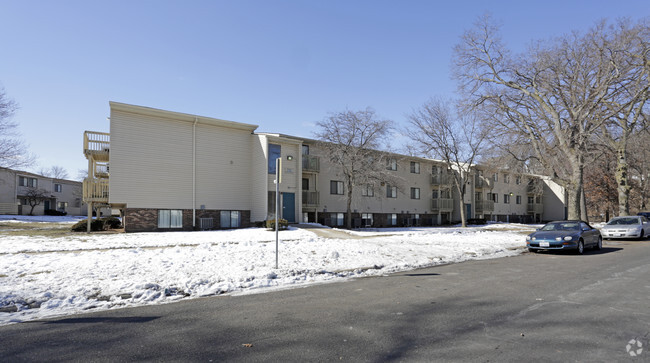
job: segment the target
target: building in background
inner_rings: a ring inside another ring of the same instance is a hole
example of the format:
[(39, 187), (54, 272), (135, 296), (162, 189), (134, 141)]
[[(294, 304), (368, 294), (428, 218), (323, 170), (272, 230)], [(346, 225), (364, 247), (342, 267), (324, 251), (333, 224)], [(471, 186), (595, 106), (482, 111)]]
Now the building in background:
[[(319, 147), (319, 141), (273, 133), (256, 133), (257, 126), (212, 118), (119, 103), (110, 102), (110, 133), (86, 131), (84, 135), (84, 150), (89, 166), (88, 178), (84, 182), (83, 198), (88, 204), (88, 213), (97, 208), (109, 207), (120, 210), (126, 231), (159, 231), (232, 228), (247, 227), (275, 217), (275, 160), (281, 158), (280, 209), (281, 217), (291, 222), (317, 222), (332, 226), (342, 226), (346, 209), (346, 191), (341, 174)], [(354, 227), (419, 226), (449, 224), (460, 220), (460, 200), (453, 186), (452, 172), (472, 173), (469, 189), (463, 204), (469, 219), (528, 222), (565, 218), (564, 191), (548, 178), (500, 171), (489, 173), (477, 166), (460, 171), (449, 171), (441, 161), (390, 153), (389, 169), (400, 179), (399, 185), (378, 184), (357, 187), (352, 203)]]
[(71, 215), (84, 215), (85, 207), (82, 202), (82, 182), (62, 179), (57, 179), (23, 171), (4, 168), (0, 168), (0, 214), (21, 215), (30, 214), (31, 208), (29, 201), (34, 195), (38, 195), (38, 203), (33, 210), (33, 215), (41, 215), (54, 211)]

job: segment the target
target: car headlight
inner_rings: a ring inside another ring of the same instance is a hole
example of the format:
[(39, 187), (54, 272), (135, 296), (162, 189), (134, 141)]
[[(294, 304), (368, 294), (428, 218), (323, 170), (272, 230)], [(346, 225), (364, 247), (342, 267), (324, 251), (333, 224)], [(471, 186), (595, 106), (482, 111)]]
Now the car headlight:
[(562, 239), (562, 237), (556, 237), (555, 240), (557, 241), (561, 241)]
[(526, 240), (529, 241), (531, 240), (531, 236), (526, 236)]
[(564, 239), (566, 241), (570, 241), (574, 238), (571, 236), (565, 236)]

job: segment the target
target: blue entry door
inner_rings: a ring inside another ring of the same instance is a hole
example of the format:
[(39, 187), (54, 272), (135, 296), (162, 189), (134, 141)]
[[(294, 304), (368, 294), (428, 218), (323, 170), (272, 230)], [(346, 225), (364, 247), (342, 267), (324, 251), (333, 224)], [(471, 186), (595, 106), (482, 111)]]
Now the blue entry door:
[(282, 218), (286, 220), (291, 223), (295, 223), (295, 193), (282, 193)]
[(471, 213), (472, 211), (471, 204), (467, 203), (466, 205), (465, 203), (466, 209), (466, 219), (471, 219)]

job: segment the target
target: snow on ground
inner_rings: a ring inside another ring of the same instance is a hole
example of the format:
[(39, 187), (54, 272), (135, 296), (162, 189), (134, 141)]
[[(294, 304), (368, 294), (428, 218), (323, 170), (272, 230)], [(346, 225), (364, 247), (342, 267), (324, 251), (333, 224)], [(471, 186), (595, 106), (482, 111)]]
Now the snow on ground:
[[(466, 228), (396, 228), (350, 232), (365, 238), (347, 239), (330, 239), (318, 237), (312, 230), (294, 228), (280, 232), (279, 267), (275, 269), (276, 255), (275, 232), (257, 228), (222, 231), (115, 234), (77, 234), (60, 238), (4, 235), (0, 228), (0, 311), (18, 310), (11, 312), (0, 312), (0, 325), (88, 311), (171, 302), (183, 298), (191, 298), (229, 293), (256, 293), (317, 283), (340, 281), (354, 277), (383, 275), (394, 272), (467, 260), (511, 256), (521, 253), (525, 244), (522, 232), (535, 230), (533, 226), (493, 224)], [(60, 218), (61, 224), (74, 222), (73, 218)], [(48, 217), (47, 222), (57, 221), (56, 217)]]

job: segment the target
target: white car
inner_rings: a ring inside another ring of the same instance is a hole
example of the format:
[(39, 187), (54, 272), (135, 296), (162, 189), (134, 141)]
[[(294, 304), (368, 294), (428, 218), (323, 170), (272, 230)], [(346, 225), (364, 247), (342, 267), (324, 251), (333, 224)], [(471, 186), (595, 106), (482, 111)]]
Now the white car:
[(637, 238), (642, 239), (650, 235), (650, 222), (645, 216), (622, 216), (613, 218), (604, 226), (600, 229), (602, 237), (605, 239), (620, 238)]

